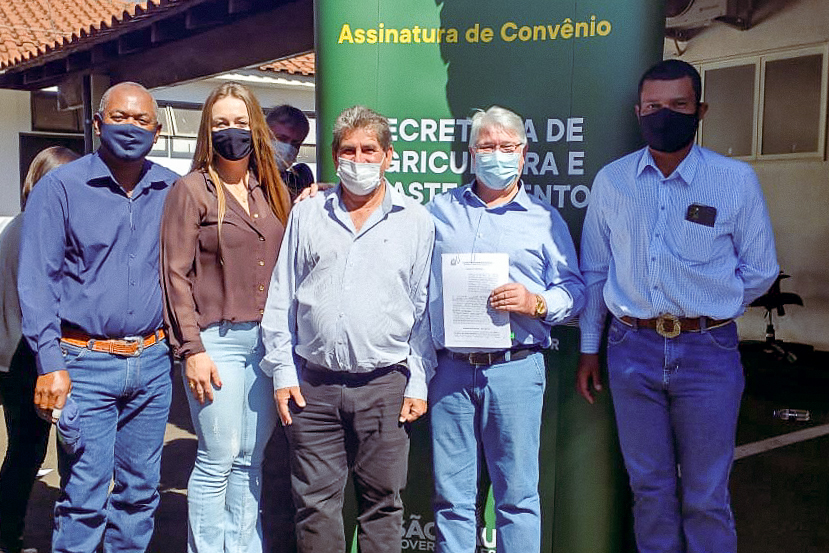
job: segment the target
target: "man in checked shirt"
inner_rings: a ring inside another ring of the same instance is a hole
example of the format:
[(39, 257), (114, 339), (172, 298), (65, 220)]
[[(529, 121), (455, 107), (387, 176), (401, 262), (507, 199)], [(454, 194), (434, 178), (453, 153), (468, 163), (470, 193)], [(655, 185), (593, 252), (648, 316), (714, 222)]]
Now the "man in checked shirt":
[(772, 230), (761, 189), (753, 170), (745, 163), (731, 160), (694, 144), (694, 134), (708, 107), (700, 101), (700, 75), (690, 64), (676, 60), (666, 60), (649, 69), (641, 79), (636, 113), (647, 147), (606, 165), (596, 176), (583, 230), (580, 267), (587, 285), (587, 305), (581, 317), (581, 353), (576, 388), (591, 404), (601, 387), (598, 353), (607, 311), (612, 315), (608, 335), (607, 364), (622, 451), (633, 491), (636, 542), (640, 552), (734, 553), (737, 540), (728, 491), (738, 413), (744, 384), (735, 321), (749, 303), (766, 291), (778, 273)]

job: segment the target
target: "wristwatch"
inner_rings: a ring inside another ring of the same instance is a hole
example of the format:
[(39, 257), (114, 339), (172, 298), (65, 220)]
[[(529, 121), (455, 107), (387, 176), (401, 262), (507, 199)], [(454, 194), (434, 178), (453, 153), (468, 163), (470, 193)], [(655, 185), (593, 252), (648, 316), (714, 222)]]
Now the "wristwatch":
[(546, 303), (544, 299), (539, 293), (535, 295), (536, 300), (536, 304), (535, 309), (534, 316), (538, 318), (544, 318), (547, 313), (547, 308)]

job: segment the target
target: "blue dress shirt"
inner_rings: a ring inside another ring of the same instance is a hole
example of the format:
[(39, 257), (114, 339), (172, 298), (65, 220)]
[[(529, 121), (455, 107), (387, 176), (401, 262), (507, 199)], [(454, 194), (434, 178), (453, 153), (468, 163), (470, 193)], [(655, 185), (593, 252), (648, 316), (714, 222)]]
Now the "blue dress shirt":
[(270, 285), (262, 326), (266, 354), (260, 366), (268, 374), (272, 374), (275, 389), (298, 385), (298, 367), (293, 354), (332, 371), (365, 373), (406, 360), (410, 374), (405, 396), (426, 400), (428, 380), (436, 363), (430, 333), (426, 305), (429, 266), (434, 238), (434, 227), (426, 210), (414, 200), (399, 193), (386, 182), (384, 200), (357, 231), (341, 199), (340, 186), (303, 201), (292, 209)]
[(170, 185), (179, 177), (170, 170), (146, 161), (143, 175), (129, 197), (117, 182), (97, 152), (52, 170), (33, 189), (26, 206), (21, 245), (18, 287), (23, 317), (23, 332), (37, 356), (38, 372), (42, 374), (65, 369), (59, 342), (62, 324), (77, 328), (94, 337), (103, 338), (120, 338), (150, 334), (162, 326), (162, 302), (159, 275), (159, 233), (163, 204)]
[[(551, 343), (550, 330), (551, 326), (565, 321), (579, 312), (583, 306), (584, 284), (579, 269), (575, 250), (568, 227), (556, 209), (539, 199), (526, 193), (521, 182), (519, 192), (510, 202), (489, 208), (474, 192), (471, 185), (453, 189), (434, 198), (427, 206), (435, 221), (435, 245), (430, 279), (429, 308), (433, 339), (438, 349), (445, 348), (442, 269), (442, 253), (505, 253), (509, 255), (509, 280), (524, 285), (529, 292), (542, 295), (547, 305), (547, 314), (543, 319), (512, 313), (510, 319), (514, 347), (520, 345), (549, 347)], [(476, 351), (496, 350), (500, 348), (476, 348)]]
[[(607, 308), (613, 315), (648, 319), (664, 314), (686, 317), (734, 318), (742, 314), (746, 306), (768, 289), (778, 273), (772, 228), (759, 183), (749, 164), (727, 158), (695, 145), (669, 178), (662, 176), (647, 147), (606, 165), (595, 177), (582, 234), (581, 269), (587, 284), (587, 304), (580, 320), (582, 353), (598, 353)], [(712, 226), (689, 220), (689, 210), (694, 204), (717, 210)]]

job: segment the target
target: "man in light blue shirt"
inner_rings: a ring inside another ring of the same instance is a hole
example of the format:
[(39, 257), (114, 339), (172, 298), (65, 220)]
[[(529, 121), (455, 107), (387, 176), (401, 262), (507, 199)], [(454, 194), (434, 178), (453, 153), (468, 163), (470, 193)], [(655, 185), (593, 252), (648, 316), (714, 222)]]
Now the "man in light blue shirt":
[(772, 230), (759, 182), (749, 166), (696, 146), (692, 139), (708, 105), (700, 102), (700, 76), (690, 64), (672, 59), (654, 66), (641, 78), (636, 113), (648, 147), (613, 162), (596, 174), (583, 230), (581, 268), (587, 284), (587, 304), (580, 320), (582, 342), (577, 384), (579, 392), (593, 404), (592, 389), (601, 390), (598, 353), (608, 309), (613, 316), (608, 333), (607, 367), (621, 444), (633, 491), (636, 541), (640, 552), (736, 552), (736, 533), (727, 489), (733, 457), (737, 419), (744, 382), (734, 319), (744, 313), (745, 307), (769, 288), (778, 273)]
[[(545, 366), (541, 350), (551, 345), (550, 328), (577, 314), (583, 305), (583, 285), (572, 240), (565, 222), (553, 207), (526, 193), (520, 179), (528, 145), (522, 119), (511, 111), (495, 106), (472, 117), (470, 144), (475, 182), (438, 196), (428, 206), (435, 220), (436, 236), (430, 285), (429, 308), (433, 336), (438, 350), (438, 368), (430, 386), (430, 393), (438, 553), (453, 553), (474, 550), (476, 541), (476, 483), (485, 464), (492, 481), (496, 511), (497, 551), (509, 553), (537, 553), (540, 548), (540, 503), (538, 490), (541, 413), (545, 383)], [(512, 337), (510, 346), (454, 347), (445, 324), (444, 299), (454, 292), (444, 286), (442, 254), (492, 254), (508, 254), (508, 282), (493, 289), (482, 307), (508, 313)]]
[(346, 550), (342, 517), (343, 494), (349, 470), (353, 470), (359, 505), (359, 542), (362, 553), (389, 553), (400, 552), (403, 508), (400, 495), (406, 481), (409, 440), (406, 425), (426, 413), (427, 383), (435, 364), (426, 305), (430, 262), (435, 229), (426, 209), (393, 189), (383, 176), (394, 155), (387, 119), (366, 107), (356, 106), (341, 113), (334, 125), (333, 153), (340, 185), (299, 203), (291, 212), (279, 257), (272, 278), (262, 326), (266, 354), (261, 367), (273, 376), (277, 405), (290, 442), (292, 478), (299, 552)]

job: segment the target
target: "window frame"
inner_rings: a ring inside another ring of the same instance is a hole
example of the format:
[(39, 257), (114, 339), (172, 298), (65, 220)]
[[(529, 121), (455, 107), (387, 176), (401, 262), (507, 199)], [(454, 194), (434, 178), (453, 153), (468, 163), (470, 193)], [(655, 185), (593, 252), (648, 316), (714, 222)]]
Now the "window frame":
[[(755, 65), (754, 82), (754, 95), (751, 154), (744, 156), (731, 156), (735, 159), (751, 161), (806, 159), (825, 160), (826, 144), (827, 100), (829, 93), (829, 42), (820, 44), (772, 51), (746, 56), (740, 56), (716, 60), (702, 61), (695, 63), (702, 77), (702, 101), (706, 103), (705, 92), (706, 71), (731, 67)], [(765, 106), (765, 90), (766, 66), (768, 62), (804, 57), (813, 55), (822, 55), (820, 87), (820, 98), (819, 115), (817, 123), (817, 151), (788, 153), (762, 154), (763, 134), (763, 117)], [(702, 119), (696, 141), (699, 145), (703, 145), (705, 129), (705, 119)]]

